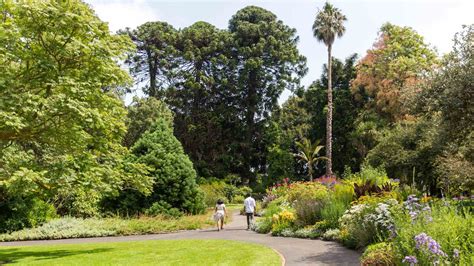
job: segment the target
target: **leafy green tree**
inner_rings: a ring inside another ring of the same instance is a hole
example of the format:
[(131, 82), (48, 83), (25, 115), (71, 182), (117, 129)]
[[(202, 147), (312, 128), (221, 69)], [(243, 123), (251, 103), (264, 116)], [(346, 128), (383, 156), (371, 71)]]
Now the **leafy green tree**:
[(473, 102), (472, 97), (466, 97), (472, 93), (473, 62), (474, 62), (472, 41), (474, 34), (473, 26), (465, 26), (462, 32), (456, 34), (453, 50), (441, 62), (440, 66), (432, 72), (417, 88), (418, 93), (406, 101), (406, 110), (411, 111), (410, 115), (414, 116), (414, 121), (399, 121), (394, 127), (384, 130), (382, 136), (378, 139), (379, 143), (368, 153), (367, 160), (373, 166), (381, 165), (385, 167), (390, 176), (405, 179), (409, 184), (413, 179), (419, 187), (429, 191), (434, 194), (440, 194), (441, 190), (445, 195), (456, 196), (460, 194), (471, 194), (474, 190), (474, 184), (472, 180), (474, 145), (474, 127)]
[(297, 90), (300, 77), (306, 73), (305, 58), (299, 54), (297, 47), (298, 37), (296, 37), (296, 30), (287, 26), (272, 13), (262, 8), (254, 6), (248, 6), (238, 11), (229, 21), (229, 30), (232, 34), (234, 42), (231, 57), (235, 59), (239, 103), (240, 109), (238, 113), (242, 118), (240, 152), (241, 156), (240, 171), (244, 178), (254, 185), (256, 181), (256, 173), (265, 167), (264, 156), (266, 150), (262, 142), (265, 119), (269, 117), (270, 113), (277, 105), (278, 99), (284, 89)]
[(322, 160), (326, 160), (329, 158), (322, 156), (318, 156), (320, 150), (324, 148), (324, 146), (320, 145), (318, 145), (319, 141), (312, 143), (310, 139), (306, 138), (302, 138), (302, 140), (296, 142), (297, 148), (298, 146), (299, 151), (295, 156), (297, 157), (305, 163), (308, 170), (308, 174), (310, 181), (313, 181), (313, 168), (318, 161)]
[(173, 125), (173, 114), (166, 105), (162, 102), (153, 97), (144, 98), (140, 98), (134, 97), (132, 103), (127, 107), (128, 111), (126, 120), (127, 132), (124, 137), (123, 142), (124, 146), (130, 147), (140, 138), (143, 133), (149, 129), (155, 123), (157, 119), (161, 118), (168, 122), (168, 124), (171, 128)]
[(345, 32), (344, 22), (348, 19), (341, 13), (339, 9), (326, 2), (322, 10), (318, 11), (312, 28), (314, 36), (317, 40), (324, 43), (328, 49), (328, 87), (327, 91), (328, 99), (328, 106), (326, 128), (326, 154), (327, 158), (326, 175), (331, 176), (333, 175), (332, 168), (332, 121), (333, 107), (332, 84), (332, 46), (336, 38), (337, 37), (341, 37)]
[(361, 158), (367, 156), (383, 137), (387, 130), (393, 127), (397, 121), (415, 121), (415, 115), (410, 114), (407, 102), (413, 102), (419, 92), (420, 85), (427, 80), (427, 76), (433, 69), (437, 62), (436, 54), (424, 41), (422, 36), (409, 27), (401, 27), (388, 23), (382, 26), (378, 38), (373, 47), (360, 61), (357, 65), (356, 76), (351, 84), (351, 90), (358, 103), (363, 109), (359, 114), (355, 123), (355, 129), (351, 134)]
[(474, 128), (474, 100), (471, 96), (473, 92), (472, 86), (474, 78), (474, 49), (473, 45), (474, 33), (474, 24), (463, 27), (463, 31), (456, 34), (454, 38), (454, 42), (453, 51), (445, 56), (441, 62), (439, 70), (432, 75), (432, 79), (423, 86), (421, 91), (414, 100), (418, 108), (417, 113), (425, 113), (432, 117), (436, 116), (439, 111), (441, 121), (441, 129), (446, 140), (450, 142), (454, 142), (457, 146), (464, 145), (469, 141), (468, 136), (472, 137), (472, 133)]
[(193, 164), (185, 153), (179, 141), (174, 137), (172, 129), (167, 120), (159, 118), (156, 122), (149, 130), (145, 132), (139, 140), (134, 145), (131, 150), (135, 157), (136, 162), (146, 165), (153, 169), (149, 172), (153, 179), (153, 192), (145, 199), (147, 209), (154, 203), (170, 205), (170, 206), (189, 213), (201, 213), (204, 209), (203, 196), (196, 183), (196, 173), (193, 168)]
[(439, 177), (439, 187), (451, 195), (472, 194), (474, 190), (474, 185), (472, 174), (474, 167), (474, 104), (472, 87), (474, 74), (474, 49), (473, 45), (474, 35), (474, 24), (463, 26), (463, 30), (457, 33), (454, 37), (453, 51), (443, 58), (439, 71), (435, 72), (431, 80), (423, 88), (421, 93), (417, 95), (416, 101), (418, 105), (417, 111), (419, 115), (424, 115), (434, 122), (439, 120), (438, 133), (438, 145), (443, 147), (442, 152), (436, 159), (436, 173)]
[(46, 202), (53, 203), (61, 214), (88, 215), (97, 213), (97, 204), (104, 195), (115, 194), (125, 186), (145, 192), (149, 189), (150, 181), (145, 175), (147, 169), (142, 165), (126, 161), (127, 150), (119, 144), (125, 132), (124, 118), (126, 111), (117, 95), (124, 84), (130, 84), (131, 78), (116, 62), (134, 47), (128, 37), (110, 34), (107, 24), (99, 20), (92, 9), (81, 1), (6, 1), (0, 2), (0, 69), (0, 184), (9, 197), (36, 197)]
[(297, 160), (293, 154), (297, 152), (296, 141), (301, 140), (301, 138), (309, 135), (311, 125), (312, 117), (305, 107), (305, 102), (302, 96), (303, 91), (297, 91), (296, 95), (290, 96), (288, 100), (279, 108), (272, 113), (271, 120), (268, 127), (268, 132), (265, 138), (268, 143), (267, 147), (269, 147), (267, 158), (268, 166), (268, 178), (269, 184), (280, 181), (284, 178), (289, 178), (293, 180), (305, 179), (307, 174), (304, 165)]
[(420, 120), (416, 122), (403, 122), (397, 123), (395, 127), (382, 130), (378, 139), (378, 144), (368, 152), (366, 159), (369, 164), (375, 167), (382, 167), (386, 169), (388, 175), (392, 178), (396, 178), (400, 179), (402, 183), (416, 185), (424, 191), (436, 191), (438, 176), (434, 175), (436, 155), (441, 151), (441, 147), (436, 144), (437, 135), (436, 130), (438, 124), (425, 120)]
[(442, 62), (442, 71), (438, 72), (428, 89), (423, 91), (420, 102), (426, 102), (425, 109), (431, 116), (437, 116), (428, 110), (437, 110), (441, 113), (440, 134), (446, 143), (444, 151), (437, 159), (437, 172), (440, 176), (439, 183), (444, 192), (453, 195), (465, 194), (471, 196), (474, 192), (474, 181), (473, 177), (474, 169), (474, 99), (473, 95), (474, 73), (474, 24), (463, 26), (463, 30), (455, 35), (453, 50)]
[(371, 99), (365, 101), (366, 105), (366, 109), (376, 113), (382, 118), (391, 122), (407, 119), (408, 112), (401, 103), (408, 97), (411, 97), (416, 91), (416, 87), (433, 68), (437, 63), (436, 53), (425, 43), (423, 37), (409, 27), (402, 27), (387, 23), (381, 27), (379, 36), (372, 49), (368, 51), (366, 56), (362, 58), (357, 67), (357, 75), (352, 84), (352, 91), (358, 99)]
[(285, 178), (295, 179), (294, 157), (291, 151), (293, 140), (287, 137), (285, 133), (277, 122), (271, 120), (265, 133), (265, 140), (269, 143), (266, 145), (268, 148), (267, 159), (268, 167), (266, 180), (263, 182), (266, 187), (284, 179)]

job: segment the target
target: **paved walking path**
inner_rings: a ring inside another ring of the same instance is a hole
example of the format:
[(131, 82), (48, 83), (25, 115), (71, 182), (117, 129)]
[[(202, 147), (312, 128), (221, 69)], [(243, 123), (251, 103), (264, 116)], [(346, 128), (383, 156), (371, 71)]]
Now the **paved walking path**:
[(246, 226), (246, 217), (234, 212), (232, 222), (226, 226), (224, 230), (218, 232), (215, 228), (202, 230), (186, 231), (176, 233), (145, 235), (91, 238), (55, 240), (24, 241), (12, 242), (0, 242), (0, 246), (19, 246), (72, 243), (87, 243), (133, 241), (144, 240), (179, 239), (221, 239), (251, 242), (265, 245), (270, 247), (279, 252), (285, 259), (287, 266), (296, 265), (359, 265), (359, 258), (360, 254), (355, 251), (346, 248), (334, 242), (329, 242), (318, 240), (301, 239), (295, 238), (274, 237), (245, 230)]

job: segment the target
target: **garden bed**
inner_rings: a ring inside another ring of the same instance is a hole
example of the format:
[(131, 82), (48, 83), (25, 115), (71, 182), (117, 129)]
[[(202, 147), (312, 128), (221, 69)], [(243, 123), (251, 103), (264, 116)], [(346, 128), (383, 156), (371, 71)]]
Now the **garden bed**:
[[(0, 234), (0, 241), (42, 240), (51, 239), (81, 238), (88, 237), (114, 236), (127, 235), (153, 234), (174, 232), (182, 230), (191, 230), (207, 228), (215, 225), (211, 218), (213, 211), (210, 210), (204, 214), (184, 216), (177, 218), (158, 216), (151, 217), (145, 216), (127, 219), (118, 217), (106, 218), (89, 218), (83, 219), (79, 218), (65, 217), (53, 220), (36, 228), (30, 228), (4, 234)], [(230, 214), (226, 222), (230, 222), (231, 216)]]
[(310, 182), (283, 183), (269, 189), (262, 203), (264, 207), (263, 217), (258, 219), (253, 229), (260, 233), (270, 233), (275, 236), (309, 238), (337, 241), (350, 248), (365, 252), (360, 261), (362, 265), (428, 265), (437, 264), (472, 265), (474, 257), (474, 217), (472, 213), (472, 199), (456, 200), (441, 199), (429, 197), (408, 186), (399, 186), (398, 182), (388, 179), (383, 171), (368, 169), (359, 174), (347, 176), (345, 179), (325, 178)]

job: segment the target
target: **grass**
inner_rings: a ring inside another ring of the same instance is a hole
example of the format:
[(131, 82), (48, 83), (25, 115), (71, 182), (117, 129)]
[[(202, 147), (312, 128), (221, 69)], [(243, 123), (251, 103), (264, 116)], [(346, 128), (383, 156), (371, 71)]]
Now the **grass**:
[[(84, 219), (67, 217), (53, 220), (37, 228), (31, 228), (5, 234), (0, 234), (0, 241), (36, 240), (53, 239), (110, 236), (146, 234), (151, 234), (173, 232), (183, 230), (192, 230), (211, 227), (216, 225), (211, 218), (214, 210), (209, 210), (206, 214), (189, 216), (185, 216), (178, 218), (168, 218), (160, 216), (150, 217), (128, 218), (126, 219), (118, 217), (106, 218), (88, 218)], [(230, 222), (232, 215), (228, 215), (226, 222)]]
[(0, 247), (0, 263), (13, 264), (44, 265), (127, 265), (207, 265), (281, 265), (281, 260), (278, 254), (270, 248), (261, 245), (227, 240), (154, 240), (152, 241), (118, 242), (110, 243), (80, 244), (71, 244), (40, 246), (12, 247)]

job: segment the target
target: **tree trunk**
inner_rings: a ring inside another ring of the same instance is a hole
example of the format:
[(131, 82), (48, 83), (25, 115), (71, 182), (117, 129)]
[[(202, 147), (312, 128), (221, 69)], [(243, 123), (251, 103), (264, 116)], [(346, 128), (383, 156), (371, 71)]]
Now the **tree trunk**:
[(252, 167), (251, 162), (255, 159), (254, 150), (255, 152), (254, 146), (255, 144), (253, 140), (256, 132), (255, 127), (255, 115), (257, 107), (257, 76), (254, 70), (249, 73), (248, 93), (247, 91), (246, 106), (247, 110), (246, 115), (246, 122), (247, 130), (245, 138), (245, 143), (243, 155), (244, 155), (244, 178), (248, 180), (250, 186), (252, 187), (256, 185), (256, 178), (255, 173), (252, 172)]
[(326, 155), (327, 159), (326, 174), (328, 176), (333, 176), (332, 169), (332, 115), (333, 109), (332, 86), (332, 66), (331, 51), (332, 47), (330, 44), (328, 47), (328, 87), (327, 91), (328, 97), (328, 110), (327, 114), (326, 135)]
[(147, 50), (148, 71), (149, 73), (148, 72), (150, 79), (148, 95), (159, 99), (156, 86), (157, 64), (157, 59), (153, 57), (153, 56), (150, 50)]
[(308, 170), (311, 183), (313, 180), (313, 173), (312, 164), (308, 162)]

